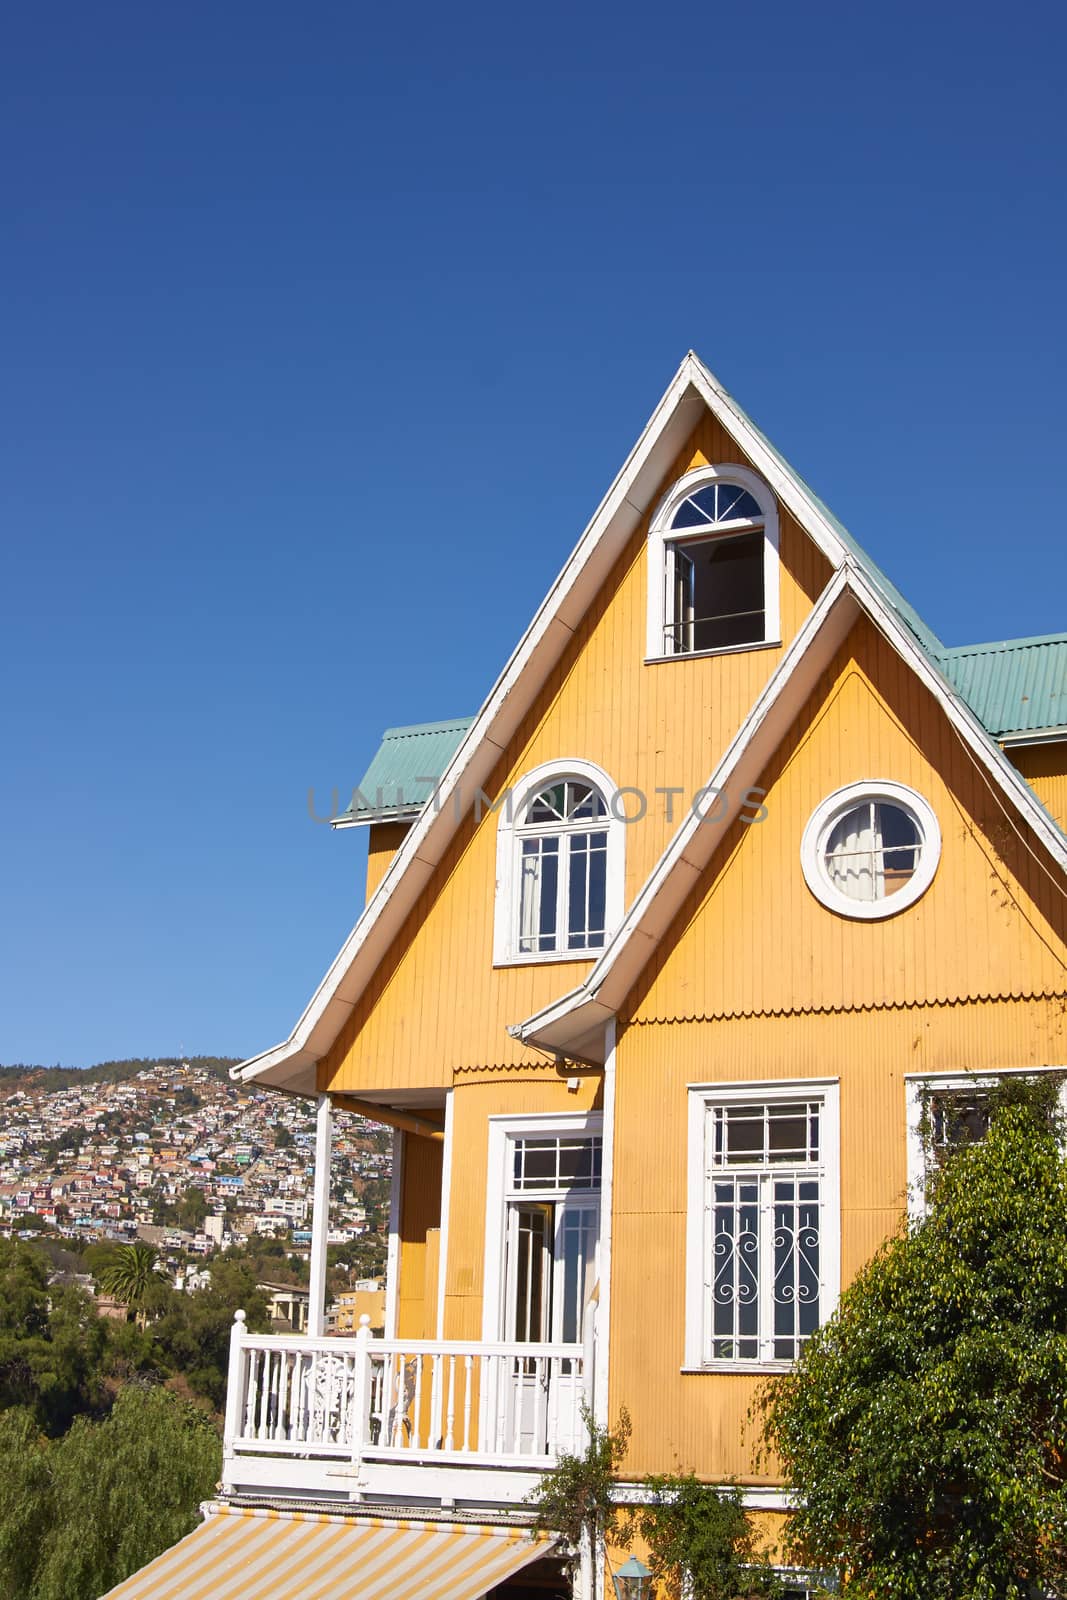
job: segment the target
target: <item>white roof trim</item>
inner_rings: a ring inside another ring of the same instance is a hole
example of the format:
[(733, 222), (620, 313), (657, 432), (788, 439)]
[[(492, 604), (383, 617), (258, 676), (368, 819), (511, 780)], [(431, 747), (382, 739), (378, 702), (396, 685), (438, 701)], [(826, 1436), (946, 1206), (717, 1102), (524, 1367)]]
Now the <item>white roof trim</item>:
[(863, 573), (851, 562), (832, 579), (708, 782), (732, 795), (726, 815), (714, 825), (687, 818), (656, 865), (613, 938), (580, 987), (509, 1030), (516, 1038), (562, 1054), (578, 1042), (588, 1052), (592, 1031), (615, 1015), (669, 928), (686, 897), (741, 808), (744, 790), (754, 782), (862, 609), (933, 695), (978, 763), (1020, 813), (1060, 868), (1067, 871), (1067, 842), (1023, 778)]
[[(435, 804), (427, 804), (403, 842), (384, 877), (287, 1040), (232, 1069), (235, 1080), (256, 1080), (303, 1094), (316, 1093), (315, 1064), (332, 1045), (457, 830), (479, 787), (483, 786), (552, 666), (563, 652), (630, 535), (649, 510), (663, 478), (705, 407), (723, 425), (834, 567), (850, 566), (854, 558), (808, 492), (781, 464), (709, 370), (689, 352), (452, 759), (440, 783)], [(459, 808), (452, 801), (461, 785), (464, 801)]]

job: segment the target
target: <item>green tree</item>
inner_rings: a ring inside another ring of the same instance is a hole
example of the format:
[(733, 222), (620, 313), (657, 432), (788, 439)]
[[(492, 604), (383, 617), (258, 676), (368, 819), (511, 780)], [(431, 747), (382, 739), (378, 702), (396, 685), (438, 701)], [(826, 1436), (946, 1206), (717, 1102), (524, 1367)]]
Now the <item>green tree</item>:
[(212, 1264), (210, 1287), (188, 1294), (172, 1294), (166, 1312), (151, 1328), (152, 1339), (169, 1367), (183, 1374), (193, 1392), (207, 1399), (216, 1410), (221, 1410), (224, 1400), (231, 1330), (236, 1308), (245, 1309), (250, 1331), (266, 1331), (268, 1324), (266, 1297), (256, 1289), (256, 1274), (247, 1264), (221, 1259)]
[(803, 1562), (838, 1575), (842, 1594), (873, 1600), (1021, 1600), (1039, 1593), (1063, 1594), (1067, 1585), (1067, 1173), (1052, 1104), (1053, 1085), (1027, 1092), (1014, 1087), (991, 1103), (987, 1137), (951, 1156), (933, 1185), (926, 1218), (889, 1241), (843, 1295), (835, 1316), (814, 1336), (794, 1370), (769, 1384), (761, 1399), (766, 1439), (784, 1462), (799, 1504), (790, 1526), (796, 1554)]
[(41, 1435), (34, 1413), (22, 1406), (0, 1411), (0, 1592), (10, 1600), (23, 1600), (30, 1596), (39, 1555), (51, 1527), (54, 1514), (51, 1466), (48, 1443)]
[(0, 1583), (6, 1600), (93, 1600), (179, 1540), (196, 1525), (198, 1503), (212, 1493), (221, 1467), (221, 1446), (213, 1421), (196, 1407), (163, 1390), (129, 1386), (121, 1392), (110, 1415), (102, 1423), (79, 1417), (63, 1439), (48, 1444), (35, 1433), (30, 1413), (14, 1411), (0, 1417)]
[(573, 1579), (578, 1575), (583, 1543), (592, 1551), (598, 1539), (609, 1541), (619, 1521), (619, 1511), (613, 1496), (614, 1482), (629, 1445), (631, 1426), (628, 1411), (622, 1409), (615, 1430), (598, 1425), (585, 1407), (581, 1413), (588, 1433), (586, 1448), (581, 1454), (561, 1453), (555, 1467), (544, 1474), (538, 1486), (526, 1497), (534, 1511), (534, 1531), (560, 1536)]
[(201, 1229), (208, 1213), (208, 1205), (202, 1190), (194, 1186), (190, 1186), (185, 1191), (177, 1207), (178, 1226), (189, 1231), (195, 1232)]
[(52, 1434), (63, 1432), (76, 1413), (106, 1405), (100, 1366), (107, 1335), (88, 1297), (79, 1290), (48, 1286), (48, 1260), (37, 1249), (20, 1241), (0, 1240), (0, 1407), (25, 1407), (31, 1410), (39, 1427)]
[(138, 1327), (143, 1329), (147, 1323), (149, 1301), (158, 1278), (157, 1252), (147, 1244), (117, 1245), (111, 1260), (100, 1268), (98, 1282), (103, 1292), (135, 1312)]
[(737, 1597), (775, 1596), (782, 1590), (765, 1553), (757, 1548), (753, 1526), (743, 1506), (741, 1492), (737, 1487), (722, 1488), (703, 1483), (691, 1474), (647, 1477), (643, 1484), (648, 1501), (627, 1515), (623, 1537), (624, 1544), (636, 1533), (647, 1545), (657, 1595), (689, 1600), (733, 1600)]

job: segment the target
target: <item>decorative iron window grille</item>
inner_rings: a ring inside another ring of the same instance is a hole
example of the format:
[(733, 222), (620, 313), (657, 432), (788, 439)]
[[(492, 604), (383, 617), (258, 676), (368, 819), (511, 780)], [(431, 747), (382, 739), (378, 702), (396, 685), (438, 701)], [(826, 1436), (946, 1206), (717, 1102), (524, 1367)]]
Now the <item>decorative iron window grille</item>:
[(820, 1323), (823, 1231), (822, 1211), (824, 1170), (820, 1130), (821, 1099), (797, 1100), (708, 1105), (706, 1194), (708, 1262), (705, 1278), (705, 1358), (717, 1362), (785, 1362), (794, 1360)]

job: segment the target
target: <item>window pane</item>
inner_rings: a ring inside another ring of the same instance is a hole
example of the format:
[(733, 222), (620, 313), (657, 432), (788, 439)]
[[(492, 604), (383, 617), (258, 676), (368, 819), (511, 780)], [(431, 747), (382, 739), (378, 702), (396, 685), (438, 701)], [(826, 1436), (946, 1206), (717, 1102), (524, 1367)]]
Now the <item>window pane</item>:
[(554, 837), (522, 840), (520, 861), (521, 878), (519, 950), (524, 953), (555, 950), (556, 944), (558, 866), (559, 839)]
[(754, 1359), (758, 1356), (759, 1288), (759, 1225), (758, 1184), (731, 1180), (715, 1183), (712, 1303), (713, 1307), (713, 1357), (720, 1359)]
[(535, 796), (528, 809), (527, 820), (531, 822), (558, 821), (563, 819), (565, 814), (566, 787), (563, 783), (545, 789)]
[(521, 1190), (558, 1190), (581, 1189), (595, 1191), (599, 1189), (601, 1176), (601, 1141), (600, 1136), (552, 1136), (516, 1139), (513, 1166), (514, 1188)]
[(799, 1353), (802, 1342), (818, 1325), (819, 1299), (819, 1226), (818, 1183), (813, 1180), (802, 1182), (775, 1180), (774, 1185), (774, 1358), (792, 1361)]
[(845, 812), (828, 835), (825, 851), (825, 865), (830, 882), (843, 894), (858, 901), (870, 901), (881, 897), (882, 891), (876, 858), (877, 838), (874, 826), (872, 805), (865, 802)]
[(569, 842), (568, 871), (568, 949), (583, 949), (604, 943), (604, 915), (606, 898), (607, 834), (598, 833), (572, 835)]
[(684, 528), (701, 526), (715, 521), (715, 485), (710, 485), (698, 491), (684, 501), (675, 514), (670, 525), (674, 528)]
[(687, 648), (700, 651), (759, 641), (765, 637), (764, 577), (764, 534), (758, 532), (731, 538), (715, 539), (687, 546), (686, 553), (692, 564), (691, 588), (692, 642)]
[(510, 1336), (518, 1341), (541, 1341), (545, 1335), (545, 1274), (551, 1212), (549, 1207), (525, 1205), (517, 1209), (515, 1243), (515, 1292), (513, 1329)]
[(582, 1335), (583, 1312), (594, 1286), (597, 1214), (590, 1206), (579, 1208), (564, 1207), (561, 1228), (562, 1273), (563, 1277), (562, 1314), (558, 1334), (564, 1343), (577, 1343)]

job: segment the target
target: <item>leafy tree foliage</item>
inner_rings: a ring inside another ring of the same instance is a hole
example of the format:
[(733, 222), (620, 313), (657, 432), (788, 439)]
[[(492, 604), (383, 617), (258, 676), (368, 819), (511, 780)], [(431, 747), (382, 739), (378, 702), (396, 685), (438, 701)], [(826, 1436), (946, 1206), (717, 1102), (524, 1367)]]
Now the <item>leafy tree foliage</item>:
[(782, 1588), (764, 1553), (757, 1548), (753, 1526), (742, 1504), (739, 1488), (720, 1488), (700, 1482), (693, 1474), (648, 1477), (643, 1482), (649, 1500), (627, 1516), (622, 1540), (627, 1544), (635, 1532), (646, 1544), (657, 1595), (688, 1600), (734, 1600), (739, 1597), (775, 1596)]
[(159, 1388), (124, 1387), (106, 1421), (78, 1418), (63, 1439), (50, 1443), (39, 1438), (30, 1412), (16, 1409), (0, 1415), (0, 1590), (8, 1600), (93, 1600), (177, 1541), (196, 1526), (198, 1503), (212, 1493), (221, 1467), (221, 1448), (215, 1423), (198, 1408)]
[(785, 1463), (800, 1502), (791, 1530), (801, 1560), (839, 1575), (842, 1594), (872, 1600), (1011, 1600), (1067, 1592), (1067, 1178), (1050, 1088), (1021, 1089), (1016, 1085), (992, 1099), (985, 1140), (961, 1149), (948, 1160), (933, 1185), (925, 1220), (891, 1240), (844, 1293), (835, 1316), (812, 1340), (794, 1370), (771, 1383), (762, 1398), (766, 1438)]
[(631, 1430), (629, 1414), (622, 1408), (615, 1431), (597, 1424), (585, 1407), (581, 1415), (588, 1431), (588, 1443), (583, 1454), (561, 1453), (556, 1466), (544, 1474), (539, 1485), (526, 1497), (534, 1509), (534, 1530), (561, 1536), (568, 1551), (572, 1572), (576, 1570), (583, 1539), (587, 1539), (591, 1546), (597, 1537), (609, 1538), (618, 1524), (618, 1509), (612, 1497), (614, 1480), (627, 1451)]
[(101, 1367), (106, 1335), (87, 1296), (77, 1289), (48, 1288), (48, 1260), (33, 1247), (16, 1240), (0, 1240), (0, 1407), (19, 1406), (30, 1409), (38, 1426), (51, 1434), (61, 1434), (78, 1412), (97, 1409), (105, 1400)]
[(98, 1281), (102, 1290), (122, 1304), (135, 1311), (138, 1326), (143, 1328), (147, 1323), (149, 1297), (158, 1277), (158, 1253), (151, 1247), (142, 1243), (116, 1246), (111, 1257), (99, 1270)]
[(236, 1308), (246, 1309), (248, 1329), (262, 1332), (268, 1328), (267, 1298), (256, 1289), (256, 1273), (246, 1263), (218, 1259), (212, 1265), (210, 1286), (191, 1294), (170, 1294), (165, 1312), (151, 1327), (152, 1339), (166, 1365), (182, 1373), (192, 1391), (208, 1400), (217, 1411), (223, 1409), (231, 1329)]

